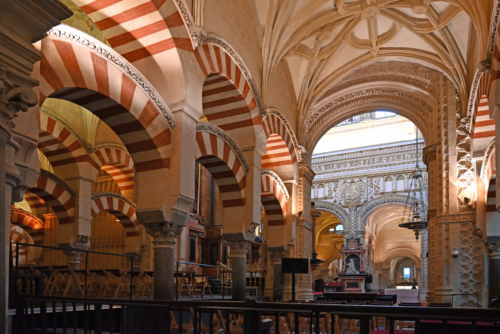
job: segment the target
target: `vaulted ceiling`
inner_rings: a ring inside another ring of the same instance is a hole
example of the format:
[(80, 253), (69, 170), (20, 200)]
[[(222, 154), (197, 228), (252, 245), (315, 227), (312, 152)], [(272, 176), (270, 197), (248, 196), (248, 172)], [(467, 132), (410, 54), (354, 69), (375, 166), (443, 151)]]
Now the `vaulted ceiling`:
[[(262, 92), (265, 103), (267, 98), (266, 93), (271, 76), (281, 61), (285, 61), (289, 69), (299, 113), (298, 120), (304, 120), (309, 112), (330, 94), (340, 89), (335, 84), (345, 85), (345, 76), (359, 70), (356, 74), (363, 81), (363, 67), (382, 61), (404, 61), (406, 65), (395, 64), (406, 74), (414, 75), (413, 84), (425, 89), (427, 94), (432, 95), (432, 82), (436, 71), (443, 73), (452, 81), (464, 103), (467, 97), (474, 69), (478, 64), (470, 65), (471, 57), (485, 59), (492, 0), (448, 0), (444, 1), (424, 0), (248, 0), (253, 10), (257, 33), (261, 39), (263, 62), (263, 75)], [(393, 75), (392, 81), (397, 82), (396, 75), (399, 70), (387, 65), (377, 65), (386, 67), (386, 75)]]

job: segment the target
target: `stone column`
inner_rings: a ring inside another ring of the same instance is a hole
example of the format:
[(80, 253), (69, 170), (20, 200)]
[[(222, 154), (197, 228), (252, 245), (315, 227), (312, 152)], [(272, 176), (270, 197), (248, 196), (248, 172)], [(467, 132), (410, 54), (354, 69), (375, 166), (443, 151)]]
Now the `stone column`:
[[(92, 184), (93, 180), (90, 175), (81, 176), (74, 176), (64, 179), (75, 193), (75, 218), (74, 223), (61, 225), (59, 227), (59, 234), (58, 243), (59, 247), (74, 249), (88, 250), (90, 247), (91, 223), (92, 219), (90, 207), (91, 207)], [(65, 253), (69, 266), (76, 270), (80, 270), (80, 261), (83, 253), (70, 251)]]
[[(0, 275), (3, 279), (0, 289), (0, 332), (8, 333), (8, 292), (10, 233), (10, 209), (12, 202), (12, 192), (23, 180), (15, 164), (15, 153), (21, 148), (13, 139), (11, 130), (14, 126), (13, 120), (21, 110), (26, 112), (28, 108), (37, 104), (38, 99), (32, 88), (38, 85), (38, 81), (30, 77), (35, 63), (41, 59), (41, 53), (34, 48), (32, 43), (38, 40), (49, 30), (63, 20), (71, 16), (72, 12), (57, 0), (37, 1), (28, 0), (24, 1), (0, 1), (0, 183), (3, 187), (0, 187), (0, 215), (4, 221), (3, 226), (0, 230), (0, 241), (3, 245), (0, 249)], [(18, 199), (21, 194), (19, 192), (14, 198)], [(35, 112), (35, 117), (39, 116)]]
[(154, 259), (154, 299), (161, 300), (175, 300), (175, 292), (174, 275), (175, 269), (174, 250), (176, 237), (182, 233), (183, 228), (184, 227), (167, 222), (162, 223), (156, 223), (144, 224), (146, 232), (153, 237)]
[(284, 246), (282, 247), (269, 247), (268, 249), (270, 253), (270, 257), (273, 271), (273, 288), (272, 301), (283, 301), (284, 299), (285, 280), (284, 275), (281, 268), (281, 260), (286, 254), (286, 247)]
[(229, 241), (228, 243), (231, 249), (232, 265), (232, 300), (239, 301), (244, 301), (246, 298), (246, 270), (247, 254), (250, 248), (250, 243), (247, 241)]
[(498, 279), (500, 276), (500, 242), (495, 243), (490, 243), (488, 246), (490, 252), (489, 257), (489, 276), (488, 280), (489, 282), (489, 298), (490, 300), (494, 298), (500, 298), (500, 283)]
[(419, 290), (419, 299), (425, 301), (427, 293), (428, 287), (428, 260), (427, 256), (428, 250), (428, 232), (429, 231), (425, 230), (421, 232), (420, 236), (421, 240), (421, 258), (420, 283), (418, 288)]

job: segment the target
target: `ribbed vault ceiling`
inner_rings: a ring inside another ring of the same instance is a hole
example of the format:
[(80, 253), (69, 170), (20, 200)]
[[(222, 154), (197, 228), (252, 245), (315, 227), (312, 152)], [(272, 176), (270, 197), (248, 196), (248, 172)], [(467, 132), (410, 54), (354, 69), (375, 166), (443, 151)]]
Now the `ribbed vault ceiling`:
[[(433, 91), (432, 80), (435, 70), (442, 72), (452, 81), (464, 102), (467, 97), (471, 75), (466, 62), (471, 58), (471, 49), (486, 50), (491, 9), (488, 0), (449, 0), (445, 1), (423, 0), (249, 0), (257, 11), (254, 15), (258, 32), (262, 40), (263, 70), (264, 75), (262, 88), (264, 103), (270, 77), (278, 64), (284, 60), (288, 66), (300, 114), (299, 119), (305, 119), (308, 112), (331, 93), (339, 90), (334, 84), (346, 85), (345, 75), (379, 60), (410, 62), (406, 70), (411, 72), (411, 63), (427, 66), (426, 76), (414, 77), (414, 84), (429, 94)], [(396, 73), (387, 73), (395, 77), (390, 79), (397, 82)]]

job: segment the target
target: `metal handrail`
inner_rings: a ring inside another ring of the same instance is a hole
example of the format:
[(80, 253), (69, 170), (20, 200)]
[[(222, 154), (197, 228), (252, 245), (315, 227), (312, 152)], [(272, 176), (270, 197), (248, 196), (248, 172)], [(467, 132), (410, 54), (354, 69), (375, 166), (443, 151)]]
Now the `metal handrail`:
[[(257, 333), (257, 331), (246, 331), (248, 325), (252, 329), (257, 328), (258, 322), (246, 321), (252, 319), (259, 319), (262, 313), (274, 314), (276, 318), (275, 328), (279, 328), (279, 315), (285, 313), (291, 313), (295, 315), (295, 324), (297, 331), (299, 324), (298, 317), (305, 317), (310, 318), (312, 324), (315, 319), (315, 332), (319, 334), (319, 324), (321, 315), (327, 313), (334, 319), (334, 315), (345, 319), (360, 319), (360, 334), (370, 333), (369, 324), (372, 317), (385, 317), (393, 330), (395, 320), (402, 320), (415, 321), (415, 334), (422, 334), (422, 324), (428, 320), (438, 320), (432, 324), (447, 330), (449, 325), (467, 325), (463, 322), (469, 322), (472, 330), (477, 330), (481, 321), (491, 323), (495, 329), (500, 328), (500, 309), (454, 308), (419, 307), (409, 307), (366, 305), (345, 305), (305, 303), (284, 303), (258, 302), (254, 300), (248, 300), (244, 302), (234, 301), (177, 301), (155, 300), (127, 300), (40, 296), (22, 296), (21, 302), (17, 309), (16, 322), (18, 326), (28, 326), (35, 323), (36, 317), (42, 317), (37, 323), (47, 325), (47, 320), (56, 321), (57, 317), (47, 317), (47, 311), (48, 305), (58, 305), (63, 307), (61, 314), (71, 321), (71, 317), (66, 316), (68, 304), (75, 320), (75, 308), (79, 303), (84, 305), (82, 316), (87, 320), (90, 316), (87, 312), (95, 312), (93, 318), (102, 322), (93, 325), (101, 327), (95, 329), (95, 333), (102, 333), (104, 324), (102, 310), (116, 308), (123, 309), (117, 313), (125, 317), (129, 314), (139, 315), (144, 313), (144, 320), (155, 314), (162, 314), (159, 320), (167, 323), (166, 327), (160, 327), (168, 333), (171, 317), (170, 310), (179, 313), (179, 318), (178, 328), (183, 328), (182, 312), (187, 308), (191, 308), (193, 317), (194, 333), (199, 333), (197, 319), (201, 319), (201, 314), (209, 312), (211, 316), (220, 310), (226, 313), (226, 322), (229, 326), (229, 313), (244, 313), (245, 333)], [(139, 318), (126, 325), (131, 328), (122, 328), (123, 331), (141, 328), (152, 333), (158, 324), (150, 323), (148, 328), (144, 328), (144, 324)], [(331, 328), (335, 328), (333, 319)], [(86, 330), (91, 325), (84, 325)], [(64, 320), (62, 325), (67, 326)], [(210, 327), (213, 331), (213, 322)], [(113, 317), (107, 315), (106, 319)], [(59, 324), (56, 322), (54, 328)]]
[[(127, 257), (131, 259), (130, 274), (130, 299), (132, 299), (133, 293), (133, 279), (132, 274), (133, 270), (134, 256), (125, 254), (109, 253), (93, 251), (85, 250), (74, 248), (66, 248), (50, 246), (30, 244), (26, 243), (16, 243), (16, 257), (15, 280), (16, 283), (19, 276), (18, 272), (19, 268), (19, 246), (26, 246), (38, 248), (59, 250), (66, 251), (71, 251), (82, 252), (88, 254), (94, 254), (114, 256), (123, 257)], [(85, 288), (84, 293), (85, 297), (87, 296), (88, 274), (88, 260), (89, 256), (85, 256)], [(17, 289), (15, 289), (15, 293), (17, 294)]]

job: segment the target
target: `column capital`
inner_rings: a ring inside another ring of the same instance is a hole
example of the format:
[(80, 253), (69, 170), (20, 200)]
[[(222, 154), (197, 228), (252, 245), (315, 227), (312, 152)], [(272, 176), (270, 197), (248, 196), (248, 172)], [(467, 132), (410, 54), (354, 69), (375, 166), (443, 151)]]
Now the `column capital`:
[(429, 163), (436, 160), (437, 158), (436, 151), (437, 153), (437, 144), (433, 144), (435, 145), (430, 145), (424, 148), (423, 151), (423, 161), (426, 165), (428, 167)]
[(10, 139), (11, 134), (10, 130), (15, 126), (13, 120), (18, 112), (21, 111), (25, 112), (28, 111), (29, 107), (35, 106), (38, 102), (38, 97), (33, 91), (31, 86), (23, 86), (16, 84), (10, 79), (11, 71), (7, 66), (0, 64), (0, 129), (7, 134)]
[(270, 253), (271, 261), (274, 264), (279, 264), (281, 263), (281, 259), (286, 255), (288, 246), (279, 246), (277, 247), (269, 247), (268, 249)]
[(158, 223), (144, 224), (145, 229), (147, 233), (151, 235), (153, 239), (154, 248), (172, 247), (173, 248), (175, 244), (175, 238), (181, 234), (184, 227), (179, 225), (174, 224), (167, 222), (162, 223)]
[(303, 164), (298, 164), (299, 170), (299, 177), (304, 177), (310, 181), (308, 182), (312, 182), (316, 174), (315, 173), (311, 168), (310, 166)]
[(489, 243), (487, 245), (489, 252), (490, 259), (500, 259), (500, 243)]
[(231, 256), (232, 258), (239, 257), (246, 257), (247, 254), (250, 250), (250, 242), (242, 240), (240, 241), (228, 241), (228, 243), (231, 249)]

